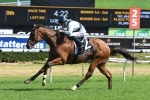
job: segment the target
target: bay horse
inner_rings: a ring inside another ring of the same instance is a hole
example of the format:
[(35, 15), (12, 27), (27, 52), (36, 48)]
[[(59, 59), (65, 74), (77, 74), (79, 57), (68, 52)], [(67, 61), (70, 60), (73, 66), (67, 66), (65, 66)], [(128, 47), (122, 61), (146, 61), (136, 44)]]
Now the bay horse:
[[(24, 83), (28, 84), (32, 81), (36, 79), (42, 72), (43, 74), (42, 83), (43, 87), (46, 83), (47, 70), (52, 66), (56, 65), (73, 64), (75, 55), (74, 52), (74, 44), (68, 37), (68, 36), (62, 33), (58, 33), (56, 30), (50, 29), (47, 28), (42, 25), (34, 25), (34, 26), (31, 31), (29, 38), (26, 45), (27, 49), (32, 49), (36, 43), (40, 42), (42, 39), (46, 41), (46, 43), (50, 46), (49, 57), (48, 59), (42, 68), (34, 75), (30, 78), (24, 81)], [(90, 59), (91, 60), (90, 65), (86, 74), (82, 80), (70, 89), (75, 90), (81, 86), (85, 81), (91, 77), (96, 67), (97, 67), (99, 71), (107, 77), (108, 81), (108, 89), (112, 89), (112, 74), (107, 70), (105, 66), (110, 55), (118, 54), (118, 53), (122, 55), (127, 59), (129, 60), (136, 61), (136, 58), (131, 56), (128, 52), (119, 48), (113, 47), (115, 48), (110, 48), (107, 43), (100, 39), (96, 38), (89, 38), (89, 40), (95, 49), (92, 51), (77, 56), (76, 63), (81, 63), (86, 61)]]

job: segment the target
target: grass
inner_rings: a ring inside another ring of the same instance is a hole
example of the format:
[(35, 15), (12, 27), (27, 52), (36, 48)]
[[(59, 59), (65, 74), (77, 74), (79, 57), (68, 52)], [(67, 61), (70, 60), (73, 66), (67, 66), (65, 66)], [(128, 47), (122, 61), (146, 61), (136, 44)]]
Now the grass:
[(1, 100), (20, 100), (21, 97), (21, 100), (49, 100), (47, 99), (56, 100), (148, 100), (149, 98), (150, 91), (149, 80), (149, 76), (139, 76), (133, 77), (129, 76), (127, 82), (122, 82), (122, 81), (119, 76), (118, 78), (117, 76), (113, 77), (113, 90), (108, 90), (107, 87), (107, 80), (103, 77), (102, 76), (98, 77), (94, 76), (83, 85), (77, 90), (75, 91), (71, 91), (70, 88), (72, 86), (82, 78), (81, 76), (76, 76), (72, 77), (66, 76), (57, 76), (56, 78), (55, 76), (52, 84), (49, 83), (44, 87), (41, 86), (41, 79), (39, 78), (31, 84), (27, 85), (23, 83), (24, 78), (20, 77), (19, 78), (14, 77), (5, 79), (6, 78), (2, 78), (0, 82), (0, 98), (4, 98)]
[[(107, 79), (101, 74), (100, 74), (98, 70), (95, 71), (93, 76), (83, 84), (80, 88), (75, 91), (71, 91), (70, 88), (82, 79), (81, 72), (81, 65), (73, 65), (57, 66), (53, 67), (53, 84), (47, 83), (46, 87), (42, 87), (41, 84), (42, 75), (41, 75), (33, 82), (28, 85), (24, 84), (23, 81), (38, 71), (43, 64), (34, 64), (28, 63), (30, 64), (17, 63), (19, 64), (13, 63), (6, 64), (1, 62), (0, 67), (0, 98), (3, 100), (49, 100), (47, 99), (56, 100), (149, 100), (150, 88), (150, 84), (149, 86), (150, 80), (150, 71), (149, 64), (135, 64), (135, 75), (131, 77), (131, 71), (132, 69), (131, 64), (127, 64), (126, 73), (126, 82), (122, 82), (122, 68), (123, 64), (117, 63), (108, 63), (107, 66), (109, 70), (113, 75), (113, 90), (111, 90), (111, 91), (107, 89)], [(96, 8), (119, 8), (128, 9), (132, 6), (139, 6), (143, 9), (149, 9), (150, 5), (150, 1), (148, 0), (120, 0), (96, 0), (95, 4)], [(7, 2), (15, 2), (18, 0), (1, 0), (0, 3)], [(84, 68), (85, 73), (87, 71), (87, 67)], [(85, 64), (83, 64), (87, 66), (89, 65)], [(20, 0), (23, 1), (27, 1), (25, 0)], [(48, 77), (47, 80), (48, 82)]]
[[(132, 64), (127, 64), (126, 73), (126, 82), (123, 82), (122, 77), (122, 68), (123, 64), (119, 63), (109, 63), (108, 62), (107, 67), (109, 70), (113, 75), (113, 88), (111, 91), (107, 89), (107, 80), (104, 75), (100, 74), (98, 70), (96, 69), (92, 77), (88, 80), (79, 88), (75, 91), (71, 91), (70, 88), (77, 83), (83, 78), (81, 75), (81, 69), (81, 64), (74, 65), (70, 65), (58, 66), (53, 67), (53, 83), (49, 83), (49, 77), (47, 77), (47, 83), (45, 87), (41, 86), (41, 82), (42, 76), (41, 74), (36, 80), (32, 82), (28, 85), (24, 84), (23, 81), (31, 76), (39, 70), (43, 64), (21, 63), (0, 63), (0, 78), (0, 98), (2, 98), (2, 100), (35, 100), (49, 100), (47, 99), (56, 100), (147, 100), (149, 99), (150, 89), (150, 84), (149, 86), (150, 79), (149, 74), (150, 76), (150, 71), (149, 64), (135, 64), (135, 75), (131, 77)], [(89, 64), (84, 64), (84, 70), (86, 73)]]
[(110, 9), (117, 8), (128, 9), (132, 6), (138, 6), (142, 8), (140, 9), (149, 9), (150, 7), (150, 0), (143, 0), (145, 1), (141, 0), (95, 0), (95, 7), (98, 8), (112, 8)]
[[(138, 6), (142, 8), (140, 9), (150, 9), (150, 0), (143, 0), (145, 1), (141, 0), (95, 0), (95, 7), (98, 8), (112, 8), (110, 9), (116, 8), (114, 9), (118, 8), (123, 9), (128, 9), (132, 6)], [(0, 3), (9, 2), (17, 2), (17, 0), (0, 0)], [(22, 1), (30, 1), (28, 0), (19, 0)]]
[[(0, 0), (0, 3), (13, 2), (17, 2), (17, 0)], [(22, 1), (31, 1), (29, 0), (19, 0)]]

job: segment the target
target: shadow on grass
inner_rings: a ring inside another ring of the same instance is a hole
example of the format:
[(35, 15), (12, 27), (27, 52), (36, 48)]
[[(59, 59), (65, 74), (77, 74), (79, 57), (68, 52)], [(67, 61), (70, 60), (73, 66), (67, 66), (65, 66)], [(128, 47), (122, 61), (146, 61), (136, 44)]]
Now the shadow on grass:
[(59, 88), (32, 88), (28, 89), (30, 88), (24, 89), (19, 89), (15, 88), (12, 88), (8, 89), (3, 89), (1, 90), (8, 91), (29, 91), (42, 90), (54, 91), (59, 90), (66, 90), (64, 91), (69, 90), (70, 90), (72, 89)]

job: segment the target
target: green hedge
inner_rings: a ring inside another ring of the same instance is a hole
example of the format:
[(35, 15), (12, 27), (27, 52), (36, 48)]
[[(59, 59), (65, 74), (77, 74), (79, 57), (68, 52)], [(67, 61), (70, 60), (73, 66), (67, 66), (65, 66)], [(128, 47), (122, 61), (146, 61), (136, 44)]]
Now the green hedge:
[(20, 62), (18, 61), (22, 62), (37, 61), (45, 61), (45, 60), (48, 56), (48, 52), (0, 52), (0, 61), (3, 62)]
[[(0, 62), (25, 62), (40, 61), (45, 61), (46, 59), (47, 57), (48, 59), (48, 52), (0, 52)], [(145, 56), (150, 56), (150, 53), (135, 53), (135, 57), (139, 60), (150, 60), (150, 58), (145, 58)], [(110, 57), (124, 58), (122, 55), (117, 55), (116, 56), (112, 56)]]

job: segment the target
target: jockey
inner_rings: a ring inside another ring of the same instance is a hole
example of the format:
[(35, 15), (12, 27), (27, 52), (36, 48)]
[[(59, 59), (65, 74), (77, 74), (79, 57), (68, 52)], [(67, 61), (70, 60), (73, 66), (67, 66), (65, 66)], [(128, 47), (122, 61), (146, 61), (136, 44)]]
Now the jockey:
[(61, 26), (61, 27), (58, 28), (58, 31), (61, 32), (62, 32), (70, 37), (70, 40), (71, 38), (74, 42), (75, 40), (75, 42), (79, 48), (83, 48), (84, 47), (83, 43), (77, 38), (81, 38), (84, 37), (85, 33), (86, 35), (86, 31), (84, 27), (81, 23), (77, 22), (78, 21), (69, 20), (65, 17), (64, 16), (60, 16), (58, 21)]

